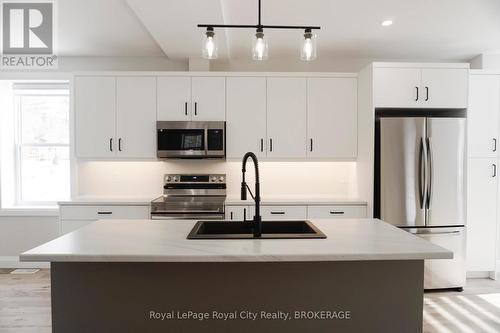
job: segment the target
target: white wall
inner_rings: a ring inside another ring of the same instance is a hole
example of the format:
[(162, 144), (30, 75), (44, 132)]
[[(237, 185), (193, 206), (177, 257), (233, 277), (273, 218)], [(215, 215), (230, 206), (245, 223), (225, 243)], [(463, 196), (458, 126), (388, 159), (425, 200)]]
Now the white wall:
[[(79, 195), (97, 195), (154, 196), (162, 193), (163, 173), (227, 173), (228, 196), (238, 196), (240, 192), (241, 172), (241, 162), (212, 161), (208, 160), (198, 160), (196, 161), (168, 161), (129, 162), (121, 161), (110, 162), (80, 161), (78, 167), (79, 189)], [(356, 171), (356, 162), (260, 162), (261, 184), (261, 191), (263, 196), (284, 196), (330, 195), (345, 198), (353, 198), (357, 196)], [(247, 179), (250, 185), (253, 181), (253, 167), (250, 161), (247, 167)]]
[(57, 216), (0, 216), (0, 268), (5, 267), (47, 267), (47, 264), (31, 263), (19, 263), (18, 258), (19, 254), (34, 247), (49, 241), (59, 236), (59, 220)]

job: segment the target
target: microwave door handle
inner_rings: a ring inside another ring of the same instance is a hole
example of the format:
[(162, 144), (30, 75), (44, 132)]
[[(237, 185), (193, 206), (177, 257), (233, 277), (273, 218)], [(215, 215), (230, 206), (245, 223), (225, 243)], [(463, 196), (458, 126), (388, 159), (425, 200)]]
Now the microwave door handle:
[(204, 129), (204, 146), (205, 156), (208, 156), (208, 125), (206, 125)]

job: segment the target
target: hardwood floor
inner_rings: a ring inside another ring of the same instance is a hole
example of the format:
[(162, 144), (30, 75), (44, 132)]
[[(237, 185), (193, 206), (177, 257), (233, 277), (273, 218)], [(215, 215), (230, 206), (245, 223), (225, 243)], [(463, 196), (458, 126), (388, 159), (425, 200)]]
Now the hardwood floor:
[(500, 332), (500, 281), (495, 281), (487, 279), (469, 279), (463, 292), (426, 293), (424, 301), (424, 332), (455, 333), (459, 332), (470, 333), (496, 333)]
[(3, 333), (36, 333), (47, 333), (51, 332), (50, 301), (50, 274), (48, 270), (41, 270), (37, 273), (24, 275), (13, 275), (8, 273), (12, 270), (0, 270), (0, 332)]
[[(500, 333), (500, 281), (496, 281), (484, 279), (473, 279), (468, 281), (463, 293), (454, 292), (426, 293), (424, 303), (424, 332), (429, 333)], [(0, 333), (46, 333), (51, 332), (50, 305), (50, 274), (48, 270), (41, 270), (35, 274), (25, 275), (15, 275), (9, 274), (10, 270), (0, 270)]]

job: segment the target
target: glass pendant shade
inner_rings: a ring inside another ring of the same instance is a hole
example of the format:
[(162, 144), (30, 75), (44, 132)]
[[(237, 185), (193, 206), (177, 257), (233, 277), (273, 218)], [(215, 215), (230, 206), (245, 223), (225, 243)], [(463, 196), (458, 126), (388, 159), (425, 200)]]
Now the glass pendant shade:
[(267, 39), (264, 38), (264, 34), (262, 30), (263, 29), (257, 29), (257, 32), (253, 41), (252, 54), (253, 59), (256, 60), (266, 60), (268, 57), (268, 46)]
[(217, 42), (215, 34), (213, 28), (207, 28), (207, 31), (205, 32), (202, 44), (202, 57), (206, 59), (216, 59), (218, 54), (217, 53), (218, 49), (217, 46)]
[(301, 60), (306, 61), (311, 61), (316, 59), (317, 55), (317, 50), (316, 35), (311, 32), (311, 30), (306, 30), (305, 32), (302, 40), (300, 56)]

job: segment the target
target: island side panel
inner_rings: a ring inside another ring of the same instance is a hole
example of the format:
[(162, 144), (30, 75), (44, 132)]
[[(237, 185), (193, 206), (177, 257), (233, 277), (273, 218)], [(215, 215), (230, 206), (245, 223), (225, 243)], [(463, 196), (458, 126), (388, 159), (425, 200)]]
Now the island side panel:
[[(221, 332), (355, 332), (422, 332), (423, 286), (424, 260), (406, 261), (289, 262), (185, 263), (72, 263), (56, 262), (51, 264), (52, 294), (52, 318), (53, 332)], [(307, 317), (323, 311), (330, 317), (326, 319), (294, 319), (296, 311), (304, 311)], [(210, 319), (178, 319), (184, 314), (188, 315), (191, 311), (198, 314), (209, 313)], [(262, 319), (262, 311), (268, 315), (283, 316), (280, 312), (289, 314), (293, 319)], [(229, 316), (236, 311), (237, 319), (214, 319), (214, 311), (218, 314)], [(241, 318), (244, 313), (257, 313), (258, 317), (254, 320)]]

